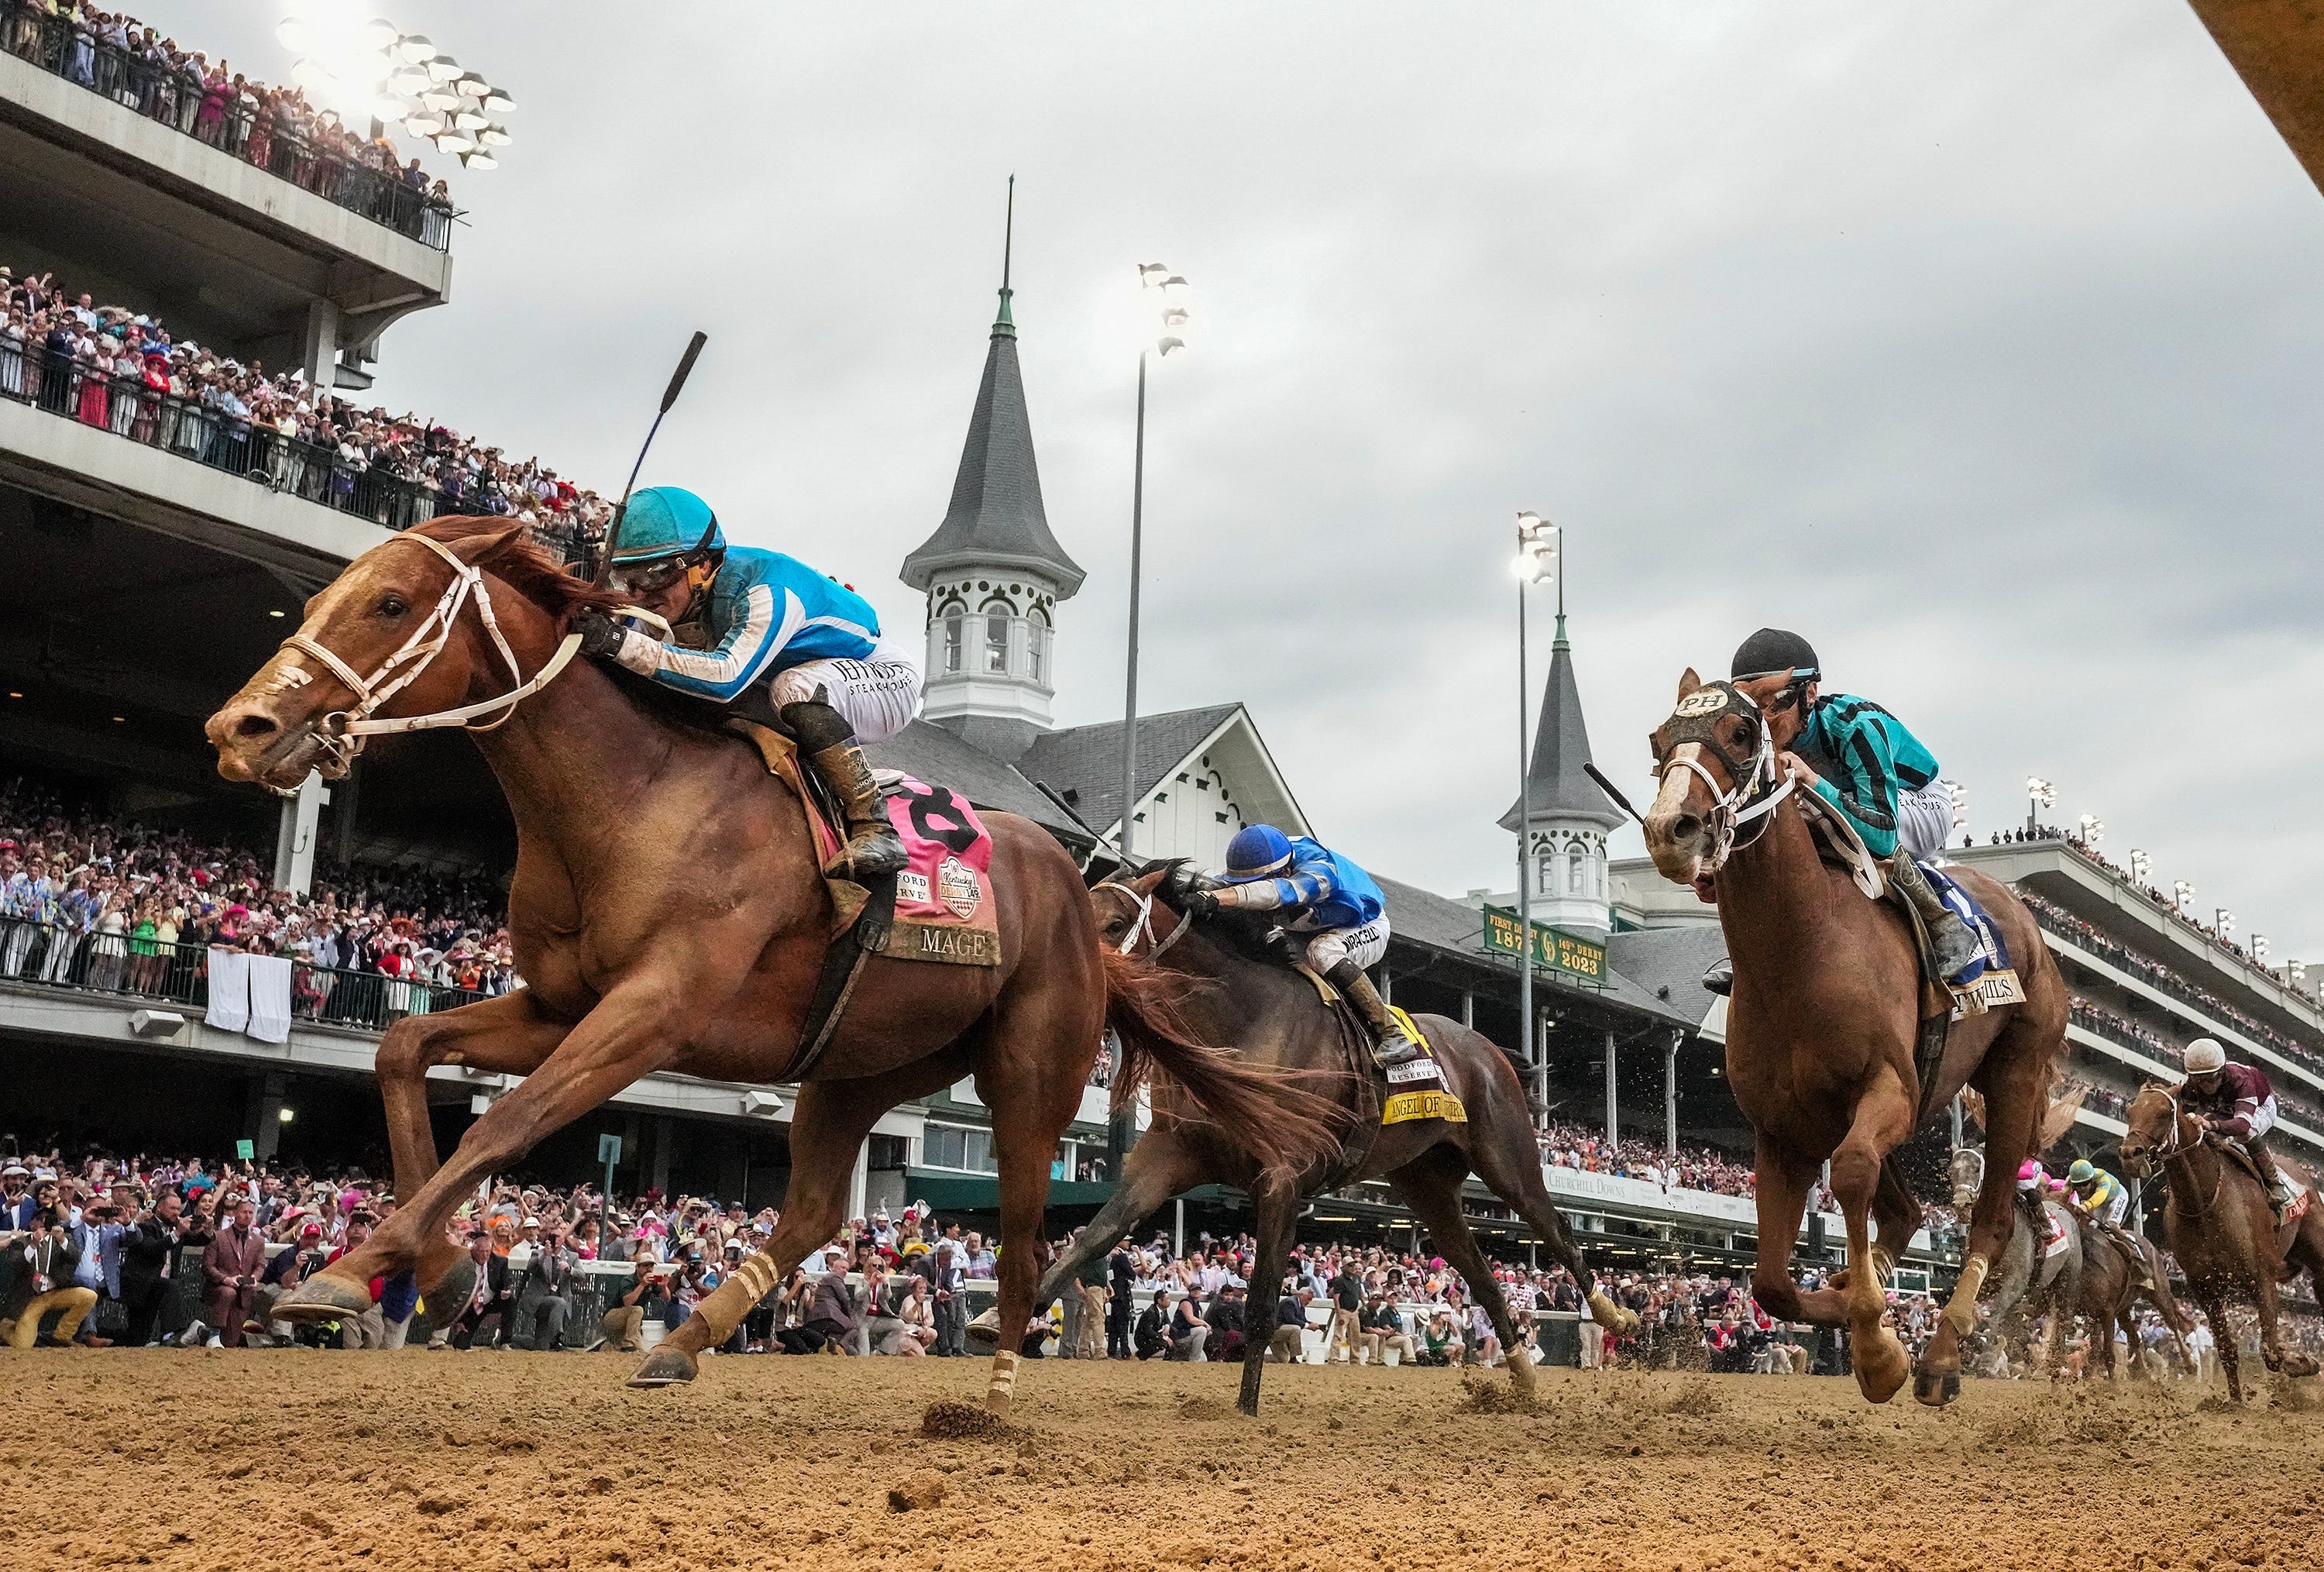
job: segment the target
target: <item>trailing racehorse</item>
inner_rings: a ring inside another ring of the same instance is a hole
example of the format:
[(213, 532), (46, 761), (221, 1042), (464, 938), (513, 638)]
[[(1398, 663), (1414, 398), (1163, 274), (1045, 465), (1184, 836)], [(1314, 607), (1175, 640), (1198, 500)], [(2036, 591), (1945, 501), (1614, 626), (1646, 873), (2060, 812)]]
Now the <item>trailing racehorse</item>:
[(2164, 1213), (2165, 1235), (2195, 1300), (2206, 1313), (2234, 1401), (2242, 1401), (2238, 1348), (2223, 1312), (2230, 1298), (2254, 1304), (2259, 1321), (2263, 1358), (2268, 1371), (2289, 1377), (2313, 1375), (2319, 1368), (2313, 1358), (2284, 1349), (2280, 1334), (2278, 1285), (2309, 1273), (2312, 1291), (2324, 1287), (2324, 1207), (2300, 1175), (2304, 1209), (2287, 1230), (2276, 1225), (2264, 1186), (2194, 1116), (2182, 1110), (2175, 1088), (2151, 1081), (2135, 1096), (2124, 1116), (2129, 1130), (2121, 1145), (2126, 1166), (2142, 1177), (2161, 1169), (2170, 1188)]
[[(509, 800), (520, 837), (508, 920), (525, 987), (493, 1000), (398, 1022), (376, 1053), (401, 1206), (368, 1241), (276, 1304), (277, 1316), (337, 1317), (369, 1307), (368, 1281), (409, 1268), (434, 1289), (461, 1258), (445, 1226), (479, 1181), (646, 1075), (665, 1071), (760, 1085), (794, 1078), (836, 911), (802, 803), (747, 745), (679, 715), (671, 703), (573, 655), (580, 639), (566, 626), (581, 608), (610, 608), (619, 597), (572, 578), (506, 520), (445, 518), (392, 537), (359, 558), (309, 604), (300, 629), (208, 724), (223, 775), (287, 791), (317, 768), (340, 775), (367, 735), (447, 725), (469, 726)], [(792, 1177), (776, 1234), (646, 1360), (632, 1384), (682, 1382), (794, 1262), (839, 1231), (854, 1156), (888, 1108), (972, 1075), (994, 1116), (1002, 1223), (1001, 1305), (1020, 1319), (1029, 1314), (1052, 1154), (1080, 1099), (1108, 1012), (1107, 977), (1089, 904), (1073, 859), (1029, 820), (989, 815), (1000, 964), (936, 965), (871, 954), (798, 1094), (791, 1126)], [(1327, 1133), (1280, 1105), (1267, 1077), (1154, 1030), (1132, 998), (1114, 1001), (1113, 1019), (1177, 1076), (1210, 1115), (1252, 1123), (1265, 1158), (1302, 1165)], [(427, 1071), (447, 1062), (525, 1078), (478, 1119), (441, 1167), (429, 1128)], [(986, 1401), (1005, 1410), (1016, 1373), (1014, 1349), (997, 1355)]]
[[(1266, 921), (1230, 912), (1194, 922), (1177, 907), (1176, 864), (1153, 864), (1128, 881), (1105, 881), (1090, 891), (1111, 966), (1153, 957), (1157, 971), (1173, 975), (1179, 1031), (1255, 1065), (1277, 1068), (1333, 1096), (1342, 1142), (1302, 1172), (1269, 1166), (1248, 1127), (1209, 1120), (1167, 1086), (1153, 1097), (1153, 1124), (1130, 1152), (1118, 1191), (1044, 1277), (1034, 1299), (1042, 1307), (1170, 1196), (1204, 1182), (1237, 1186), (1250, 1196), (1257, 1249), (1246, 1308), (1246, 1341), (1239, 1407), (1254, 1415), (1301, 1197), (1372, 1178), (1387, 1178), (1486, 1309), (1508, 1357), (1513, 1384), (1529, 1392), (1535, 1377), (1493, 1272), (1460, 1209), (1460, 1189), (1472, 1170), (1543, 1236), (1554, 1258), (1572, 1274), (1602, 1325), (1626, 1332), (1637, 1319), (1604, 1296), (1545, 1188), (1526, 1094), (1508, 1057), (1484, 1036), (1441, 1016), (1417, 1018), (1466, 1121), (1425, 1116), (1383, 1125), (1366, 1040), (1304, 976), (1262, 948)], [(1133, 1061), (1115, 1087), (1118, 1100), (1140, 1075)]]
[[(2080, 1302), (2082, 1265), (2082, 1232), (2076, 1218), (2058, 1201), (2044, 1197), (2041, 1204), (2049, 1229), (2037, 1232), (2024, 1206), (2014, 1206), (2008, 1239), (1985, 1282), (1992, 1297), (1983, 1308), (1994, 1336), (2013, 1339), (2010, 1317), (2022, 1308), (2027, 1318), (2046, 1317), (2041, 1349), (2027, 1351), (2040, 1368), (2055, 1369), (2055, 1351), (2065, 1322)], [(1984, 1154), (1980, 1149), (1966, 1147), (1956, 1150), (1950, 1168), (1954, 1207), (1966, 1213), (1974, 1207), (1985, 1174)], [(2045, 1232), (2060, 1238), (2060, 1247), (2052, 1249)]]
[[(1780, 779), (1766, 719), (1731, 682), (1704, 683), (1690, 670), (1679, 681), (1677, 708), (1651, 738), (1662, 789), (1645, 823), (1646, 846), (1664, 876), (1700, 887), (1712, 880), (1735, 972), (1725, 1050), (1732, 1095), (1756, 1131), (1759, 1257), (1752, 1281), (1757, 1302), (1777, 1318), (1849, 1327), (1858, 1388), (1872, 1401), (1886, 1401), (1904, 1382), (1910, 1362), (1883, 1321), (1887, 1271), (1922, 1221), (1922, 1209), (1893, 1156), (1920, 1124), (1968, 1083), (1983, 1091), (1989, 1113), (1987, 1167), (1975, 1204), (1963, 1272), (1919, 1364), (1916, 1396), (1939, 1406), (1957, 1392), (1960, 1339), (1974, 1325), (1979, 1284), (2009, 1238), (2016, 1168), (2029, 1152), (2067, 1015), (2066, 989), (2029, 913), (2003, 886), (1963, 870), (1960, 880), (1984, 905), (2019, 967), (2024, 1002), (1994, 1006), (1955, 1025), (1926, 1086), (1914, 1062), (1923, 991), (1914, 939), (1892, 903), (1865, 898), (1846, 869), (1824, 863), (1789, 778)], [(1837, 1287), (1803, 1293), (1788, 1267), (1809, 1188), (1824, 1161), (1847, 1221), (1849, 1268)]]
[[(2086, 1335), (2095, 1342), (2100, 1367), (2109, 1380), (2116, 1374), (2115, 1334), (2118, 1327), (2126, 1340), (2132, 1371), (2138, 1369), (2139, 1335), (2132, 1310), (2142, 1299), (2153, 1306), (2172, 1335), (2183, 1360), (2191, 1360), (2184, 1340), (2193, 1325), (2169, 1289), (2166, 1268), (2155, 1245), (2142, 1236), (2117, 1235), (2092, 1225), (2082, 1229), (2081, 1267), (2077, 1307)], [(2140, 1253), (2135, 1265), (2128, 1253), (2126, 1241)]]

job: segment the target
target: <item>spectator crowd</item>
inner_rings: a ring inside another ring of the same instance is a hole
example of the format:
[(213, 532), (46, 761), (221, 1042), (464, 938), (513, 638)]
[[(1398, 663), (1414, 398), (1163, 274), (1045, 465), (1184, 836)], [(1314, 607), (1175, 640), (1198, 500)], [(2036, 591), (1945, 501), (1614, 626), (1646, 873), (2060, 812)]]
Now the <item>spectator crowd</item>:
[(0, 395), (400, 529), (445, 513), (524, 518), (538, 541), (570, 559), (602, 534), (613, 505), (531, 457), (518, 460), (429, 419), (359, 405), (309, 381), (303, 369), (276, 372), (178, 336), (154, 316), (73, 292), (49, 274), (0, 270)]
[[(392, 870), (320, 865), (311, 895), (272, 890), (260, 857), (252, 850), (78, 810), (36, 782), (20, 778), (0, 784), (0, 976), (195, 1002), (210, 946), (291, 958), (293, 1011), (304, 1019), (346, 1019), (377, 1026), (394, 1017), (506, 991), (517, 985), (501, 891), (494, 883)], [(349, 987), (350, 975), (378, 982)]]
[(227, 60), (187, 49), (133, 17), (78, 0), (0, 0), (0, 46), (23, 60), (438, 249), (447, 248), (454, 209), (445, 181), (429, 180), (417, 157), (404, 163), (389, 138), (360, 135), (344, 125), (334, 111), (311, 104), (302, 88), (272, 87), (233, 70)]
[(1545, 1165), (1634, 1179), (1658, 1185), (1663, 1190), (1687, 1189), (1745, 1197), (1755, 1195), (1752, 1170), (1708, 1147), (1679, 1151), (1664, 1151), (1635, 1138), (1611, 1142), (1602, 1133), (1582, 1126), (1555, 1123), (1536, 1135)]

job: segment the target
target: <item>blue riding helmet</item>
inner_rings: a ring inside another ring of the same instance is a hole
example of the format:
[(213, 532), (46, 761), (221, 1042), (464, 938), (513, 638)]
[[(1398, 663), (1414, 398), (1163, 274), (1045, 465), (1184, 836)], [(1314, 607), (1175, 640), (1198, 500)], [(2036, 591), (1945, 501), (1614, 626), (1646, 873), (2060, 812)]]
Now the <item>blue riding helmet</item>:
[(701, 551), (724, 551), (727, 543), (709, 504), (694, 493), (676, 486), (653, 486), (633, 494), (621, 519), (613, 561), (619, 564), (633, 564)]
[(1288, 837), (1274, 826), (1260, 824), (1246, 828), (1236, 834), (1228, 846), (1225, 883), (1242, 883), (1277, 874), (1289, 866), (1294, 853)]

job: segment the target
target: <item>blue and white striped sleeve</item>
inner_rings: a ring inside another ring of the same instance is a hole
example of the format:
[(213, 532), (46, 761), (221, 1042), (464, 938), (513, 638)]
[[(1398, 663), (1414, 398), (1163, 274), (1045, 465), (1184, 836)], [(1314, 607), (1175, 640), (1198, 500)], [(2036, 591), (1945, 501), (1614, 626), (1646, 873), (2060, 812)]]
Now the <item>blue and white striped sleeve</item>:
[(796, 596), (785, 591), (785, 616), (778, 623), (774, 590), (763, 583), (751, 586), (742, 598), (742, 615), (734, 621), (716, 647), (701, 651), (641, 639), (652, 665), (633, 667), (653, 680), (684, 692), (725, 703), (732, 701), (763, 676), (771, 661), (807, 619)]

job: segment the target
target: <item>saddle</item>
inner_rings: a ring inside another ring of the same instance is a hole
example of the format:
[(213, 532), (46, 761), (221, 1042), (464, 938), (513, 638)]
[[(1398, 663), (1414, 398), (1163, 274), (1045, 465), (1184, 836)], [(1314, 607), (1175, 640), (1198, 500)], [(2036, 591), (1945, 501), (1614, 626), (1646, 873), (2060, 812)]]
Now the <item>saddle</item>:
[[(1923, 862), (1921, 868), (1931, 885), (1981, 939), (1987, 955), (1984, 967), (1961, 985), (1939, 975), (1934, 960), (1933, 939), (1926, 920), (1908, 900), (1893, 902), (1903, 913), (1914, 942), (1919, 976), (1920, 1022), (1913, 1058), (1920, 1090), (1916, 1123), (1930, 1113), (1930, 1097), (1953, 1021), (1982, 1013), (1994, 1005), (2024, 1003), (2025, 995), (1998, 929), (1972, 895), (1941, 868)], [(1889, 893), (1886, 873), (1846, 817), (1811, 791), (1794, 793), (1823, 862), (1847, 870), (1861, 892), (1876, 902)]]
[(1292, 967), (1316, 990), (1320, 1002), (1333, 1013), (1358, 1094), (1351, 1138), (1342, 1144), (1341, 1158), (1319, 1187), (1328, 1191), (1351, 1182), (1365, 1167), (1381, 1130), (1391, 1124), (1432, 1119), (1467, 1124), (1466, 1107), (1452, 1090), (1437, 1059), (1437, 1049), (1412, 1016), (1394, 1005), (1388, 1007), (1409, 1038), (1422, 1048), (1425, 1058), (1384, 1069), (1372, 1061), (1370, 1033), (1337, 988), (1302, 961), (1292, 961)]

